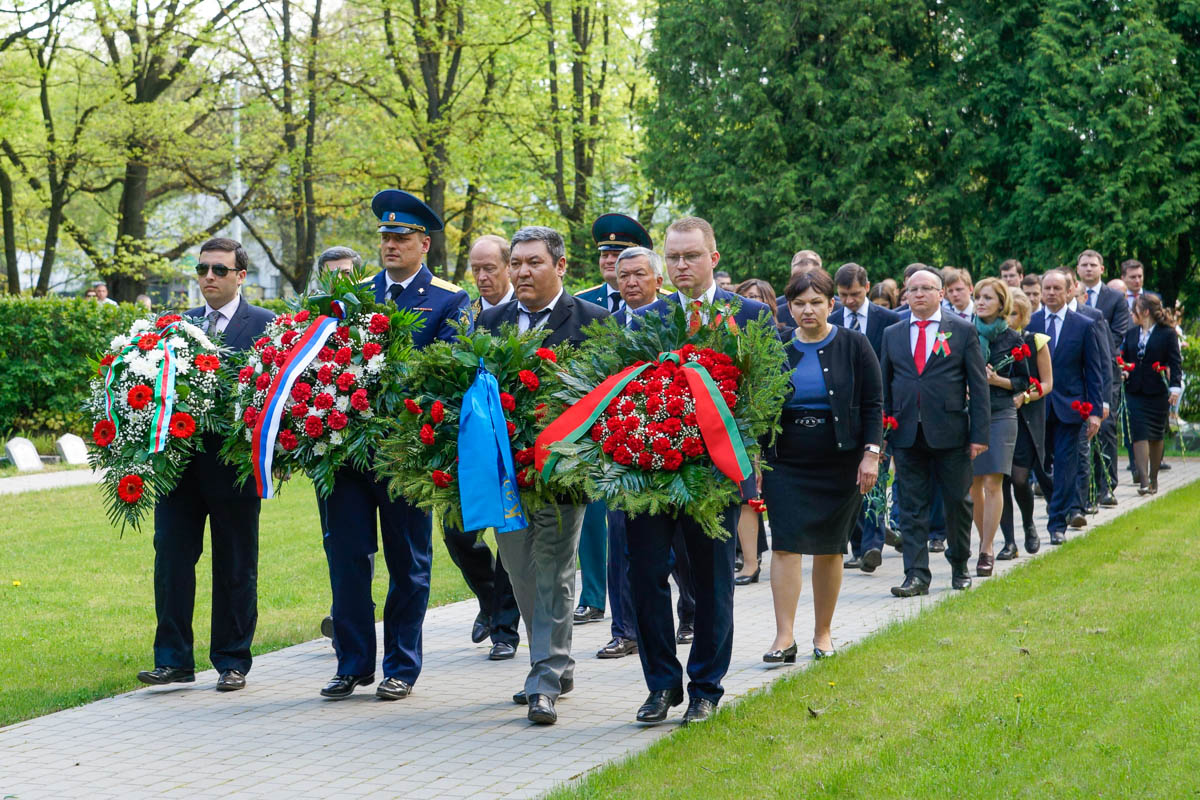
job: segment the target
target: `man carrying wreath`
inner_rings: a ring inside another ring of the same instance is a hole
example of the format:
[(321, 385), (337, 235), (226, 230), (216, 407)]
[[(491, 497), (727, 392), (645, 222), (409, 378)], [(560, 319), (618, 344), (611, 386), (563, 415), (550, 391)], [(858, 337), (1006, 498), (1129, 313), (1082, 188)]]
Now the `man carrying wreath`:
[[(676, 641), (668, 580), (671, 569), (671, 547), (678, 527), (688, 557), (695, 589), (695, 632), (687, 667), (689, 704), (683, 718), (684, 724), (705, 721), (712, 715), (723, 694), (722, 680), (728, 669), (732, 650), (735, 535), (740, 507), (736, 502), (725, 509), (722, 525), (728, 535), (720, 541), (705, 534), (699, 522), (687, 514), (637, 514), (627, 518), (626, 531), (632, 592), (639, 636), (639, 654), (650, 695), (635, 715), (638, 722), (651, 723), (664, 721), (670, 708), (683, 701), (683, 669), (676, 655)], [(714, 272), (720, 258), (711, 224), (699, 217), (685, 217), (670, 224), (665, 235), (665, 258), (669, 276), (677, 292), (633, 312), (638, 315), (655, 314), (668, 317), (680, 304), (691, 310), (693, 329), (707, 323), (705, 304), (741, 301), (733, 319), (739, 329), (770, 310), (763, 304), (739, 297), (715, 285)]]

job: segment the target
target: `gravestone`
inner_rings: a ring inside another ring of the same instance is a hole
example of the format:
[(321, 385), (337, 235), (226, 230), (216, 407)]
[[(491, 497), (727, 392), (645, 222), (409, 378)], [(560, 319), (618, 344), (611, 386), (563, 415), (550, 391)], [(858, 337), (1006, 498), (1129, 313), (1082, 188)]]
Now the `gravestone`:
[(34, 471), (41, 470), (43, 465), (34, 445), (30, 440), (22, 437), (15, 437), (6, 443), (5, 448), (6, 454), (11, 463), (20, 471)]
[(56, 443), (56, 449), (63, 462), (73, 465), (86, 465), (88, 461), (88, 451), (83, 439), (75, 434), (67, 433), (60, 437)]

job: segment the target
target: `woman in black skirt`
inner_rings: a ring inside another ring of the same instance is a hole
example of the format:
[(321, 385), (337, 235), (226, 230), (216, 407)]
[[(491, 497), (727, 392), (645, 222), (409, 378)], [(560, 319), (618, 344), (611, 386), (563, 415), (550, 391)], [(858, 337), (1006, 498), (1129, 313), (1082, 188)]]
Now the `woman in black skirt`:
[(876, 484), (882, 432), (882, 385), (878, 361), (865, 335), (828, 323), (835, 290), (832, 278), (822, 270), (793, 277), (784, 294), (798, 326), (787, 348), (794, 393), (782, 410), (782, 433), (766, 456), (769, 469), (763, 475), (763, 493), (770, 515), (773, 551), (771, 581), (777, 629), (771, 649), (762, 657), (766, 663), (794, 663), (798, 652), (794, 632), (795, 613), (801, 589), (803, 554), (813, 555), (812, 575), (815, 617), (813, 652), (815, 659), (832, 655), (831, 623), (842, 581), (842, 557), (861, 508), (861, 497)]
[(1181, 390), (1181, 356), (1177, 333), (1166, 316), (1160, 298), (1143, 292), (1133, 305), (1133, 320), (1136, 324), (1127, 332), (1123, 346), (1122, 357), (1125, 363), (1133, 365), (1133, 369), (1124, 373), (1129, 432), (1140, 486), (1138, 494), (1153, 494), (1157, 492), (1157, 477), (1164, 448), (1171, 394)]

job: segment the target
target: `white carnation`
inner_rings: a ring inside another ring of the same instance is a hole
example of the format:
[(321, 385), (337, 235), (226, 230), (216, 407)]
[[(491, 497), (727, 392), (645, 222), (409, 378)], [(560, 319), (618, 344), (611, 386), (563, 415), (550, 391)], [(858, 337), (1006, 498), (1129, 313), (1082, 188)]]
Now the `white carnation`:
[(145, 352), (143, 356), (149, 363), (154, 364), (162, 360), (164, 356), (164, 352), (159, 349), (154, 349)]
[(344, 438), (342, 431), (331, 431), (329, 439), (329, 443), (334, 446), (339, 445), (343, 442)]
[(168, 345), (175, 350), (181, 350), (187, 346), (187, 341), (183, 338), (177, 335), (172, 335), (168, 340)]
[(185, 321), (180, 321), (180, 327), (193, 338), (198, 341), (202, 348), (209, 350), (217, 350), (216, 346), (199, 327)]
[(324, 442), (318, 442), (313, 445), (312, 451), (315, 455), (320, 456), (324, 455), (327, 451), (327, 444)]
[(342, 413), (346, 412), (349, 406), (349, 397), (346, 395), (339, 395), (335, 400), (335, 408)]
[(142, 356), (132, 357), (127, 363), (130, 372), (140, 377), (153, 379), (156, 375), (157, 371), (154, 364), (146, 358)]
[(130, 330), (132, 334), (139, 334), (151, 330), (151, 321), (144, 319), (139, 319), (132, 324)]
[(370, 358), (365, 366), (366, 371), (370, 374), (376, 375), (384, 368), (385, 364), (384, 355), (380, 354)]
[(119, 351), (128, 346), (132, 343), (130, 337), (125, 335), (118, 335), (113, 337), (110, 343), (110, 349), (114, 351)]

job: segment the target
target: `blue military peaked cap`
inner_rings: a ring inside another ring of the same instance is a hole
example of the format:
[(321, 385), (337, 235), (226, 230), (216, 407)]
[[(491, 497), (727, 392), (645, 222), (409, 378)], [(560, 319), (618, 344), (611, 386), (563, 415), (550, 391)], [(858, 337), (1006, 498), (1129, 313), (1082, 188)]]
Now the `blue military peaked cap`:
[(407, 192), (396, 189), (389, 189), (378, 192), (372, 200), (372, 210), (379, 220), (378, 232), (385, 232), (405, 234), (417, 232), (426, 234), (443, 229), (443, 224), (435, 212), (417, 197)]
[(653, 249), (652, 240), (645, 228), (634, 219), (622, 214), (610, 213), (601, 216), (594, 221), (592, 228), (593, 237), (600, 251), (621, 250), (637, 246)]

